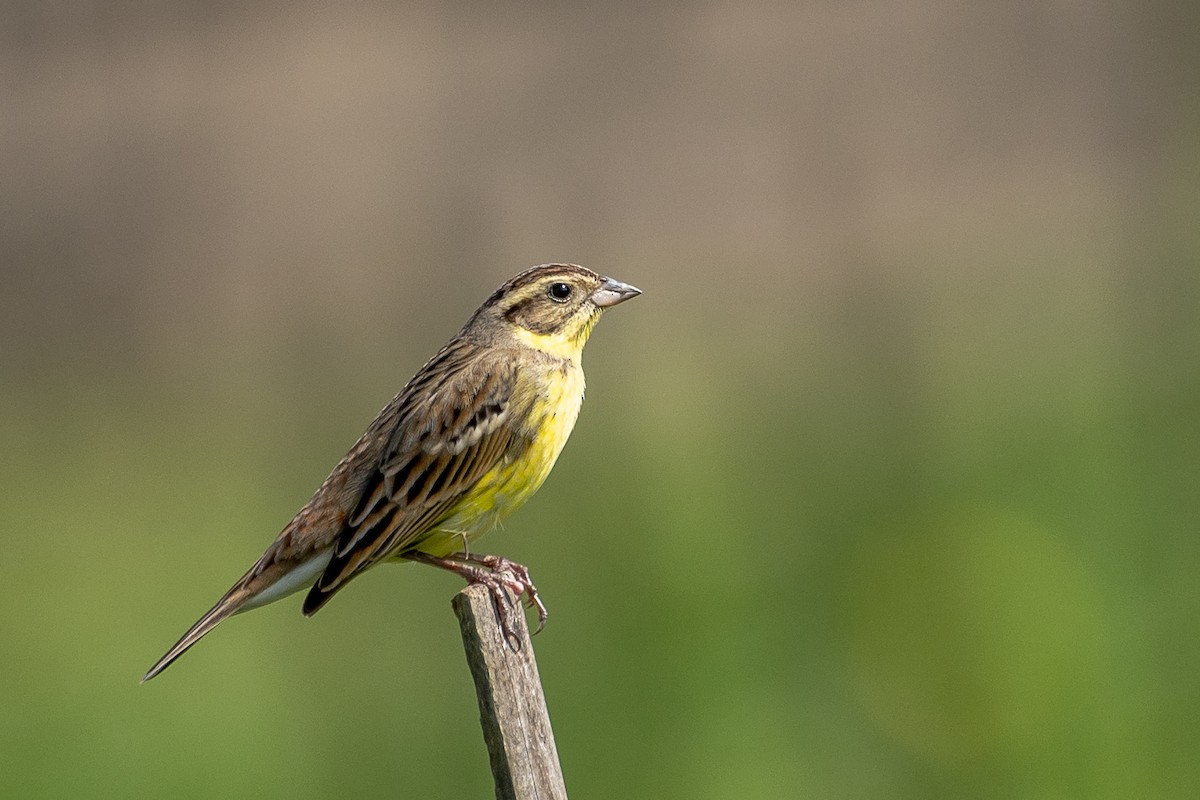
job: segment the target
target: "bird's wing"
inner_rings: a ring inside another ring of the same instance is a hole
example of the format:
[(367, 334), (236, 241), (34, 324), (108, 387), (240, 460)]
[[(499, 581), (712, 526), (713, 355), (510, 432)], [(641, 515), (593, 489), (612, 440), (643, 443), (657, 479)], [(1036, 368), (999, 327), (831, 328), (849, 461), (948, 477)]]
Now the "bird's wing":
[(459, 500), (503, 457), (517, 435), (509, 421), (516, 370), (510, 359), (479, 359), (479, 345), (459, 340), (446, 348), (419, 372), (402, 393), (396, 423), (376, 469), (364, 483), (361, 498), (338, 535), (330, 562), (305, 599), (303, 610), (307, 616), (315, 612), (338, 590), (366, 568), (411, 545), (450, 514)]

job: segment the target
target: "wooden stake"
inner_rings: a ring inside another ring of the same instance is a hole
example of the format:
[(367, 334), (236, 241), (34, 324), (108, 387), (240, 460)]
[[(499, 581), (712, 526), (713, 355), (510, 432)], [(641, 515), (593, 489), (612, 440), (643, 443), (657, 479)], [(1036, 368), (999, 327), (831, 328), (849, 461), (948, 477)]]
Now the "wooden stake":
[(472, 585), (459, 592), (451, 603), (458, 618), (467, 659), (476, 687), (482, 727), (495, 781), (497, 800), (566, 800), (567, 796), (538, 670), (522, 607), (509, 595), (511, 612), (509, 617), (521, 646), (515, 650), (504, 639), (489, 590), (481, 585)]

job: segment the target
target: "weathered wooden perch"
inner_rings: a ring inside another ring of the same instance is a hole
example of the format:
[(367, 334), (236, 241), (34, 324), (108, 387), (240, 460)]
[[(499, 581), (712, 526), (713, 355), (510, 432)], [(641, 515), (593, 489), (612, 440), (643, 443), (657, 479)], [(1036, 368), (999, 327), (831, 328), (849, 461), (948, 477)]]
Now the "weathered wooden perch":
[(476, 687), (483, 731), (495, 781), (497, 800), (566, 800), (567, 796), (535, 657), (521, 606), (509, 595), (512, 611), (509, 619), (521, 645), (516, 651), (504, 639), (489, 590), (480, 584), (464, 588), (453, 598), (452, 606), (458, 618), (467, 659)]

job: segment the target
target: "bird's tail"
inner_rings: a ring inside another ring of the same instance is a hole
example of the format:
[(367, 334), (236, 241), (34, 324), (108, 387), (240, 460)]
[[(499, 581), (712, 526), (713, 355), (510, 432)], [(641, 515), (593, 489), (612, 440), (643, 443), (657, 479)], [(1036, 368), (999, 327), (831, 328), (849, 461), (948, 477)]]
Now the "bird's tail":
[(186, 651), (225, 619), (240, 610), (252, 594), (243, 585), (244, 581), (240, 581), (205, 614), (155, 663), (141, 680), (142, 684), (158, 675)]
[(152, 679), (227, 617), (265, 605), (311, 585), (329, 562), (331, 550), (311, 553), (298, 560), (281, 560), (270, 548), (249, 571), (231, 587), (221, 599), (184, 634), (179, 640), (143, 677), (142, 683)]

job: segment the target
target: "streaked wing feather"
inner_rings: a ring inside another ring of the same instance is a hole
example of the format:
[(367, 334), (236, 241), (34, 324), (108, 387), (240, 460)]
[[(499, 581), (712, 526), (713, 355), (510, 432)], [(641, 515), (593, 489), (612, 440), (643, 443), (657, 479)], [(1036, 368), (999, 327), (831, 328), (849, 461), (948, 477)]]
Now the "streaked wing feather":
[(401, 411), (378, 468), (364, 486), (361, 499), (338, 538), (331, 561), (305, 600), (304, 613), (312, 614), (352, 578), (374, 564), (411, 545), (451, 512), (459, 500), (501, 459), (513, 440), (513, 431), (506, 421), (516, 373), (512, 363), (497, 360), (480, 363), (473, 344), (455, 341), (439, 354), (413, 379), (400, 397)]

